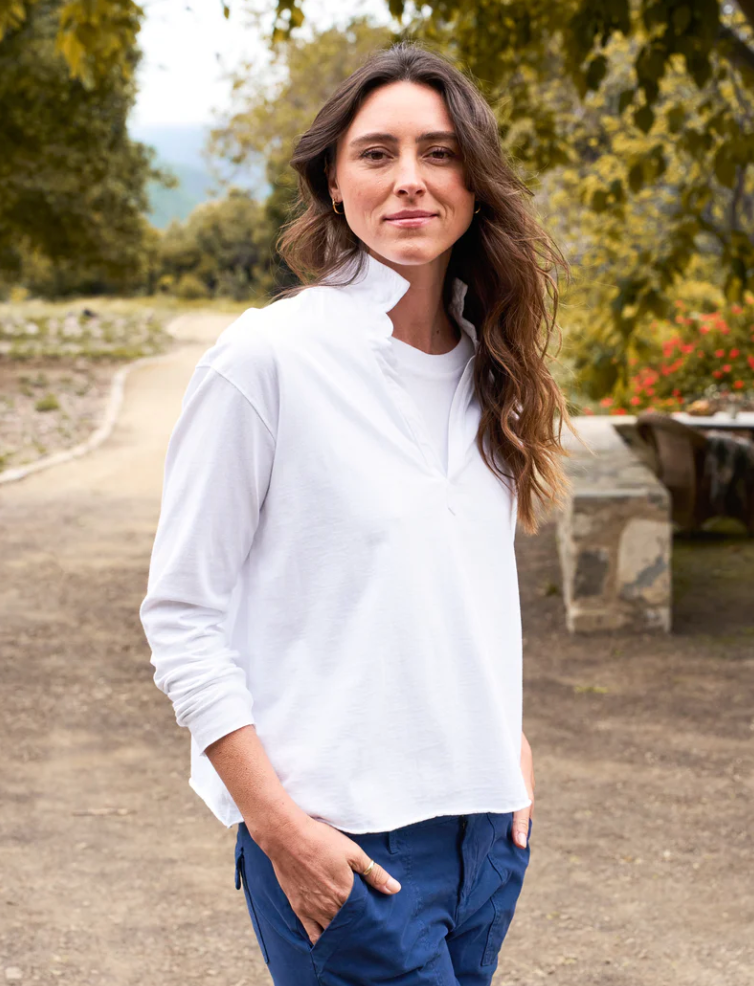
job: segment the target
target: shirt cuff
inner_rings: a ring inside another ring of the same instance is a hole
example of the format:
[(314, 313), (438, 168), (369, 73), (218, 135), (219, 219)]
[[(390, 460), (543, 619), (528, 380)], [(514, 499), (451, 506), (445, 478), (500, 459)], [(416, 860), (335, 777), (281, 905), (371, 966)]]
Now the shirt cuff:
[(253, 715), (247, 699), (240, 695), (238, 696), (225, 696), (222, 701), (208, 709), (203, 711), (202, 715), (191, 723), (189, 727), (193, 739), (197, 746), (201, 756), (206, 757), (206, 750), (213, 742), (246, 725), (254, 725), (256, 720)]

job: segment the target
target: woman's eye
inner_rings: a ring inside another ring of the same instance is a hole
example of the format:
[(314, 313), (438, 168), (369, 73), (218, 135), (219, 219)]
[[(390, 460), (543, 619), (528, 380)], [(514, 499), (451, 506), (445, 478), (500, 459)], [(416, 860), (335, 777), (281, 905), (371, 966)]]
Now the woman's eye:
[[(451, 149), (444, 147), (437, 147), (428, 152), (430, 157), (439, 161), (453, 159), (456, 155)], [(382, 161), (386, 156), (386, 151), (378, 149), (367, 149), (361, 153), (360, 157), (364, 159), (376, 162)]]

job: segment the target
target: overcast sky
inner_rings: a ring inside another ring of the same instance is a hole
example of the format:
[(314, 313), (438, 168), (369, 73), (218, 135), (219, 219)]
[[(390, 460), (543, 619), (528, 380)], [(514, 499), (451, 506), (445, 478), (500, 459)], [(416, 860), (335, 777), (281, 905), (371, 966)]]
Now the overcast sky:
[[(214, 113), (228, 105), (230, 85), (223, 75), (248, 58), (263, 64), (265, 48), (256, 29), (245, 25), (240, 0), (229, 0), (232, 16), (227, 20), (223, 17), (221, 0), (145, 0), (142, 4), (146, 14), (138, 40), (144, 54), (138, 73), (139, 95), (131, 116), (133, 125), (211, 123)], [(369, 13), (387, 23), (387, 0), (306, 0), (305, 8), (310, 22), (319, 26), (328, 26), (360, 13)], [(274, 0), (255, 0), (256, 9), (271, 9), (274, 5)]]

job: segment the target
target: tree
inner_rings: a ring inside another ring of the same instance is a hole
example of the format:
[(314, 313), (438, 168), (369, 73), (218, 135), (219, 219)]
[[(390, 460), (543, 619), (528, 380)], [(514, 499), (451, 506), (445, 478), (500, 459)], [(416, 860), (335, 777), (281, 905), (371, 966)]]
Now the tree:
[[(67, 64), (72, 78), (78, 79), (85, 88), (93, 88), (98, 81), (111, 77), (113, 71), (125, 81), (132, 80), (135, 65), (132, 56), (144, 11), (134, 0), (67, 0), (56, 4), (52, 24), (56, 52), (62, 56)], [(23, 28), (39, 0), (0, 0), (0, 44), (6, 34)]]
[(170, 184), (167, 174), (152, 167), (153, 150), (129, 138), (125, 122), (135, 96), (133, 72), (140, 56), (134, 47), (127, 54), (131, 82), (126, 80), (114, 65), (90, 87), (71, 77), (65, 58), (55, 49), (60, 3), (53, 0), (36, 0), (15, 28), (7, 29), (0, 45), (0, 233), (0, 270), (6, 279), (22, 277), (28, 258), (34, 267), (41, 257), (51, 272), (44, 282), (51, 293), (128, 287), (143, 280), (148, 231), (146, 185), (150, 177)]
[[(709, 162), (700, 157), (693, 136), (712, 107), (726, 113), (736, 95), (713, 78), (700, 90), (676, 62), (665, 75), (655, 104), (657, 120), (650, 133), (645, 133), (630, 116), (615, 111), (633, 63), (637, 40), (615, 38), (608, 47), (610, 71), (601, 88), (586, 95), (572, 126), (573, 161), (550, 170), (543, 178), (541, 196), (548, 205), (550, 229), (579, 261), (573, 290), (569, 292), (569, 348), (579, 380), (594, 399), (628, 382), (632, 357), (643, 358), (656, 349), (654, 311), (672, 312), (696, 278), (723, 287), (728, 266), (725, 251), (731, 237), (731, 196), (709, 173)], [(741, 222), (752, 231), (754, 192), (750, 175), (741, 192)], [(644, 309), (628, 292), (635, 281), (643, 285)], [(638, 158), (645, 160), (642, 182), (634, 185), (633, 169)]]
[(264, 215), (264, 207), (242, 189), (232, 188), (224, 198), (203, 203), (195, 208), (184, 224), (173, 221), (163, 233), (157, 250), (156, 273), (158, 286), (184, 295), (189, 285), (197, 296), (225, 295), (241, 301), (272, 287), (269, 272), (271, 253), (271, 233)]

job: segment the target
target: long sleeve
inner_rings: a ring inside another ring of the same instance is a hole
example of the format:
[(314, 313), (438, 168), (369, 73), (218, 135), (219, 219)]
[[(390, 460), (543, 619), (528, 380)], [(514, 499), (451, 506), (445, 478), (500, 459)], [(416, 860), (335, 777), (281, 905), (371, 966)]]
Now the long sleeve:
[(151, 649), (155, 683), (173, 703), (177, 724), (188, 727), (202, 755), (211, 743), (238, 728), (254, 723), (253, 702), (237, 653), (228, 646), (223, 626), (234, 586), (253, 541), (267, 490), (275, 452), (275, 440), (271, 425), (240, 390), (218, 370), (200, 363), (195, 369), (183, 399), (182, 411), (171, 435), (166, 456), (160, 518), (152, 551), (147, 593), (140, 607), (140, 618)]

